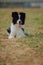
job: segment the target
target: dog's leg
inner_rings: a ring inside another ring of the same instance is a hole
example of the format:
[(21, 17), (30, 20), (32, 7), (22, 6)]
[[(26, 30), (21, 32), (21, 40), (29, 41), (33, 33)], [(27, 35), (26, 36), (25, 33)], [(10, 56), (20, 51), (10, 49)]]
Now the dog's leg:
[(11, 34), (11, 29), (10, 26), (7, 30), (7, 34), (9, 37), (10, 32)]
[(14, 25), (13, 24), (12, 22), (11, 25), (11, 33), (10, 33), (8, 38), (10, 39), (15, 37), (14, 36), (16, 35), (16, 29)]

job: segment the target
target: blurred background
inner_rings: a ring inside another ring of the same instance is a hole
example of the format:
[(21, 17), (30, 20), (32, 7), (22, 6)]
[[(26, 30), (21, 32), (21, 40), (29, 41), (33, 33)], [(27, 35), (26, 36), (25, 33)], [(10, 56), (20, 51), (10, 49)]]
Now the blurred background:
[(5, 8), (10, 7), (14, 8), (15, 7), (22, 7), (27, 8), (32, 7), (43, 8), (43, 0), (0, 0), (0, 8)]

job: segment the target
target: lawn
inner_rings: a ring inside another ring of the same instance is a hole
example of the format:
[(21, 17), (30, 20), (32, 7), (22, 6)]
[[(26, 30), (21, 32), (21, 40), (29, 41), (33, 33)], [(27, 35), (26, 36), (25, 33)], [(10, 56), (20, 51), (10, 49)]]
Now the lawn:
[[(32, 8), (26, 9), (28, 8), (24, 9), (26, 8), (5, 8), (7, 9), (2, 8), (4, 9), (0, 8), (0, 65), (43, 65), (43, 9), (39, 8)], [(14, 10), (15, 13), (15, 11), (20, 12), (25, 12), (26, 13), (25, 26), (25, 33), (26, 33), (29, 35), (25, 38), (19, 38), (21, 39), (16, 38), (12, 39), (8, 39), (7, 35), (6, 34), (6, 30), (10, 24), (8, 23), (11, 23), (12, 19), (11, 14)]]

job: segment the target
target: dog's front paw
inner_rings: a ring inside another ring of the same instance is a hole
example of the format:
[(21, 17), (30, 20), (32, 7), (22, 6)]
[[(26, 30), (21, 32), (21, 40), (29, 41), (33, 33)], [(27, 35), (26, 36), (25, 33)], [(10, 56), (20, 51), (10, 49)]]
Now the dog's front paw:
[(14, 37), (15, 36), (9, 35), (8, 39), (13, 39)]

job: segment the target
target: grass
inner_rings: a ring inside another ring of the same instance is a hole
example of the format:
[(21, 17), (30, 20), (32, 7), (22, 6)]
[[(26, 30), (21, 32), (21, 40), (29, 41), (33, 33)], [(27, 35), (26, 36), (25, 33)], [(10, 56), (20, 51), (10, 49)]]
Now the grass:
[[(37, 46), (38, 43), (41, 44), (39, 42), (43, 42), (43, 9), (21, 9), (23, 8), (19, 9), (18, 7), (18, 10), (16, 9), (0, 9), (0, 38), (3, 38), (5, 34), (5, 38), (6, 37), (5, 32), (8, 27), (10, 22), (12, 21), (11, 14), (12, 11), (17, 11), (22, 11), (26, 13), (26, 18), (25, 23), (26, 21), (25, 28), (25, 32), (28, 33), (28, 37), (23, 39), (18, 40), (23, 43), (25, 43), (29, 45), (29, 43), (31, 47), (33, 47)], [(36, 41), (38, 40), (38, 42)], [(41, 40), (40, 41), (40, 39), (41, 39)], [(28, 41), (25, 41), (26, 40)], [(32, 44), (33, 44), (33, 45), (32, 46)]]
[[(0, 46), (2, 50), (2, 48), (5, 49), (7, 44), (11, 46), (12, 49), (12, 45), (9, 44), (11, 44), (15, 45), (16, 42), (18, 46), (14, 49), (18, 48), (16, 49), (20, 50), (18, 49), (24, 49), (26, 45), (27, 48), (31, 48), (36, 54), (37, 56), (37, 53), (40, 57), (43, 53), (43, 9), (37, 8), (32, 8), (34, 9), (30, 8), (31, 9), (20, 8), (16, 9), (18, 8), (11, 8), (13, 9), (9, 8), (11, 9), (7, 8), (9, 9), (5, 8), (7, 9), (0, 9)], [(11, 14), (13, 11), (17, 11), (21, 12), (22, 11), (26, 13), (25, 27), (25, 32), (29, 35), (25, 38), (17, 39), (16, 38), (12, 39), (11, 40), (7, 39), (6, 30), (10, 24), (8, 23), (11, 23), (12, 19)], [(25, 55), (21, 55), (20, 57), (22, 60), (23, 57), (24, 59)], [(32, 56), (32, 58), (30, 57), (31, 58), (30, 61), (30, 63), (33, 58)], [(43, 64), (42, 62), (43, 62), (42, 60), (41, 64), (38, 65), (40, 65)], [(6, 53), (8, 51), (8, 50), (7, 49)], [(19, 57), (18, 55), (17, 59)], [(3, 63), (1, 64), (3, 65)], [(6, 45), (3, 45), (4, 44)], [(8, 45), (8, 47), (9, 47), (9, 46)], [(14, 45), (14, 47), (15, 47), (15, 46)], [(11, 50), (9, 50), (9, 51), (10, 51)], [(9, 53), (10, 52), (8, 52), (8, 53)], [(29, 53), (30, 53), (30, 52), (29, 51)], [(34, 54), (33, 53), (33, 55), (34, 55)], [(27, 57), (28, 57), (28, 56), (27, 55)], [(32, 62), (33, 62), (33, 61), (32, 60)], [(40, 61), (39, 60), (39, 62), (40, 62)], [(16, 63), (16, 65), (17, 65), (17, 64)], [(19, 65), (19, 64), (18, 63), (18, 65)], [(21, 58), (21, 57), (22, 57), (22, 58)]]

